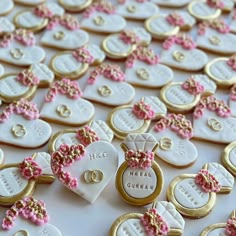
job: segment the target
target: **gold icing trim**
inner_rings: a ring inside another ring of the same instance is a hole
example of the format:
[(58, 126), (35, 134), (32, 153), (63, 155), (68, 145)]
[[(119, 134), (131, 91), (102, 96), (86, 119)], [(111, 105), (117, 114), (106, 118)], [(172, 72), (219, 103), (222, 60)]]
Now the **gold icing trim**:
[(38, 2), (35, 3), (34, 1), (25, 2), (24, 0), (14, 0), (15, 3), (25, 6), (33, 7), (46, 2), (46, 0), (42, 0)]
[(236, 149), (236, 141), (234, 142), (233, 142), (226, 146), (223, 152), (222, 157), (222, 162), (225, 167), (235, 176), (236, 176), (236, 166), (232, 164), (232, 162), (230, 160), (230, 153), (235, 147)]
[(58, 0), (59, 4), (66, 10), (70, 12), (79, 12), (90, 6), (92, 2), (92, 0), (88, 0), (84, 1), (84, 3), (83, 4), (75, 5), (66, 4), (66, 0)]
[(200, 234), (200, 236), (208, 236), (210, 232), (216, 229), (220, 228), (224, 228), (226, 227), (226, 223), (215, 223), (217, 224), (213, 224), (205, 228)]

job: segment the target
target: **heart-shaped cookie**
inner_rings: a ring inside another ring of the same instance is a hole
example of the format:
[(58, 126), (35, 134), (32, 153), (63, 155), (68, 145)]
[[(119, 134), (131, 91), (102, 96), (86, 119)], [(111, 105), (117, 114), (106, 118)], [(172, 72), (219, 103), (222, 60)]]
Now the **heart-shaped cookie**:
[(157, 3), (159, 6), (174, 7), (181, 7), (188, 4), (190, 2), (192, 1), (190, 0), (177, 0), (179, 1), (171, 0), (167, 0), (169, 1), (163, 0), (152, 0), (153, 3)]
[(231, 173), (232, 174), (235, 176), (236, 176), (236, 143), (235, 141), (226, 146), (223, 152), (222, 159), (223, 164)]
[(188, 166), (192, 164), (196, 161), (198, 154), (197, 148), (195, 146), (189, 139), (193, 136), (193, 129), (190, 121), (188, 120), (182, 115), (169, 114), (166, 118), (163, 118), (156, 123), (149, 131), (155, 138), (158, 143), (158, 150), (157, 148), (154, 154), (169, 164), (178, 167), (184, 167)]
[(57, 123), (66, 125), (75, 126), (80, 126), (84, 124), (89, 122), (93, 117), (95, 112), (94, 107), (91, 103), (81, 98), (82, 93), (77, 82), (75, 81), (71, 81), (68, 79), (62, 79), (61, 81), (57, 81), (53, 83), (45, 97), (45, 101), (41, 109), (41, 117), (46, 120)]
[[(14, 31), (15, 29), (15, 25), (10, 21), (9, 20), (7, 17), (0, 17), (0, 24), (1, 26), (0, 30), (0, 34), (5, 33), (9, 33)], [(1, 6), (0, 8), (1, 10)]]
[(49, 124), (39, 119), (39, 112), (35, 104), (31, 103), (26, 100), (20, 100), (7, 106), (3, 111), (0, 116), (0, 132), (5, 134), (0, 136), (0, 142), (15, 146), (27, 148), (34, 148), (39, 147), (46, 143), (49, 139), (51, 135), (51, 128)]
[(31, 7), (36, 6), (45, 2), (47, 0), (14, 0), (15, 2), (15, 3), (24, 5), (25, 6), (30, 6)]
[(83, 10), (89, 6), (92, 2), (92, 0), (58, 0), (59, 4), (61, 4), (61, 6), (65, 9), (70, 12), (79, 12)]
[(87, 99), (111, 106), (117, 106), (127, 104), (131, 102), (135, 95), (135, 91), (133, 87), (127, 83), (122, 81), (125, 81), (125, 76), (118, 65), (106, 64), (102, 64), (95, 69), (91, 73), (84, 91), (83, 97)]
[(9, 13), (10, 13), (10, 11), (14, 8), (14, 4), (12, 0), (4, 0), (0, 1), (0, 15), (5, 15)]
[[(91, 203), (93, 203), (97, 198), (109, 182), (116, 172), (118, 165), (118, 155), (116, 150), (113, 145), (108, 142), (102, 141), (96, 141), (98, 142), (93, 142), (84, 149), (84, 146), (80, 144), (71, 146), (65, 145), (61, 145), (58, 150), (51, 154), (52, 158), (51, 165), (53, 171), (55, 175), (65, 186)], [(64, 178), (64, 174), (68, 176)], [(62, 168), (58, 168), (59, 165)]]

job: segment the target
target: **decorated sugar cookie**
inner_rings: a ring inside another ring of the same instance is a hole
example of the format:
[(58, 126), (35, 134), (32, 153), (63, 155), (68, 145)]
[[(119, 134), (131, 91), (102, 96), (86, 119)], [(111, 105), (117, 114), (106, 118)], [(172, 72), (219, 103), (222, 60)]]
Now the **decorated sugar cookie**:
[(218, 58), (214, 59), (208, 63), (205, 67), (205, 73), (220, 87), (225, 87), (227, 88), (231, 86), (235, 83), (236, 83), (236, 54), (235, 54), (228, 58)]
[(196, 19), (200, 21), (205, 20), (209, 20), (214, 19), (220, 16), (223, 8), (224, 8), (224, 1), (222, 0), (195, 0), (197, 1), (192, 1), (188, 6), (188, 10), (190, 14), (194, 16)]
[(153, 204), (152, 208), (148, 209), (144, 214), (136, 213), (131, 213), (125, 214), (117, 218), (111, 227), (110, 232), (110, 236), (123, 236), (125, 231), (129, 235), (143, 236), (148, 235), (182, 235), (184, 230), (185, 222), (182, 216), (176, 210), (173, 204), (169, 202), (165, 201), (159, 201), (155, 204)]
[(86, 100), (81, 98), (82, 92), (79, 87), (78, 83), (75, 81), (71, 81), (65, 78), (60, 81), (57, 81), (52, 84), (47, 93), (44, 100), (44, 103), (41, 109), (41, 118), (42, 118), (51, 122), (72, 126), (80, 126), (91, 121), (94, 115), (95, 111), (94, 106), (90, 102)]
[(70, 146), (66, 144), (61, 144), (57, 150), (51, 154), (51, 167), (55, 176), (63, 185), (69, 189), (82, 197), (92, 204), (95, 201), (106, 186), (115, 174), (118, 166), (118, 154), (115, 148), (111, 143), (104, 141), (96, 141), (91, 143), (85, 147), (81, 144), (75, 145)]
[(15, 25), (10, 21), (9, 20), (7, 17), (0, 17), (0, 35), (7, 33), (10, 33), (14, 31), (15, 29)]
[[(37, 200), (32, 197), (26, 197), (20, 200), (16, 200), (14, 204), (10, 209), (6, 211), (5, 217), (2, 220), (1, 228), (0, 233), (5, 235), (24, 236), (40, 236), (44, 235), (51, 236), (62, 236), (62, 235), (58, 228), (50, 224), (48, 224), (49, 218), (48, 212), (47, 212), (45, 203), (41, 200)], [(25, 221), (28, 220), (28, 222)]]
[(154, 159), (154, 153), (157, 147), (157, 143), (155, 139), (152, 134), (146, 133), (141, 134), (129, 134), (125, 139), (121, 145), (122, 150), (123, 149), (125, 157), (125, 161), (121, 165), (118, 170), (116, 176), (116, 187), (123, 200), (133, 205), (138, 205), (140, 206), (149, 204), (155, 200), (159, 195), (162, 189), (164, 182), (162, 171), (161, 169)]
[(14, 4), (12, 0), (1, 0), (0, 3), (0, 15), (6, 15), (11, 12), (11, 11), (14, 7)]
[(220, 235), (225, 236), (235, 236), (236, 234), (236, 212), (234, 209), (231, 214), (229, 219), (228, 219), (226, 223), (217, 223), (210, 225), (203, 230), (200, 235), (201, 236), (216, 236)]
[(202, 74), (198, 74), (188, 78), (186, 81), (182, 82), (173, 82), (169, 84), (162, 88), (160, 95), (160, 96), (162, 100), (166, 105), (170, 111), (179, 112), (188, 112), (192, 110), (197, 104), (199, 102), (202, 95), (210, 95), (214, 94), (216, 90), (216, 86), (214, 82), (209, 79), (208, 76)]
[(39, 152), (32, 155), (32, 157), (27, 157), (20, 163), (5, 164), (0, 166), (0, 173), (2, 180), (0, 184), (1, 185), (0, 192), (0, 205), (6, 206), (14, 204), (16, 200), (19, 200), (27, 196), (31, 196), (33, 194), (35, 187), (37, 183), (51, 183), (54, 181), (54, 177), (52, 171), (50, 167), (50, 159), (51, 159), (50, 155), (44, 152)]
[(236, 176), (236, 141), (233, 142), (226, 146), (223, 152), (222, 156), (222, 160), (223, 164), (231, 173), (232, 174), (235, 176)]
[(203, 49), (217, 53), (226, 54), (231, 54), (236, 52), (236, 35), (230, 33), (230, 29), (228, 25), (221, 19), (215, 19), (215, 20), (199, 23), (198, 28), (198, 35), (196, 43), (198, 47)]
[(159, 12), (159, 8), (153, 3), (149, 1), (145, 0), (139, 1), (141, 0), (118, 0), (117, 11), (117, 13), (127, 18), (132, 19), (139, 20), (143, 20), (148, 18), (158, 13)]
[(0, 60), (4, 62), (12, 64), (18, 66), (27, 66), (35, 63), (39, 63), (45, 59), (45, 51), (40, 47), (35, 45), (36, 41), (36, 40), (32, 32), (24, 30), (25, 29), (18, 29), (11, 33), (7, 33), (3, 34), (0, 38)]
[(202, 98), (198, 104), (195, 108), (193, 115), (193, 119), (194, 137), (198, 139), (205, 140), (213, 142), (226, 143), (230, 143), (236, 140), (236, 118), (231, 116), (231, 111), (224, 101), (218, 100), (213, 96), (210, 96), (205, 98)]
[(174, 12), (167, 15), (157, 15), (150, 18), (145, 22), (145, 28), (151, 33), (154, 38), (160, 39), (164, 39), (170, 36), (176, 35), (181, 29), (183, 30), (187, 30), (192, 28), (192, 27), (196, 22), (195, 18), (194, 18), (186, 12), (182, 11), (177, 11), (179, 12)]
[(15, 3), (20, 4), (24, 6), (29, 6), (31, 7), (36, 6), (40, 4), (45, 3), (46, 0), (14, 0)]
[(116, 137), (120, 139), (124, 139), (128, 134), (135, 133), (142, 133), (146, 132), (150, 124), (151, 120), (155, 120), (165, 116), (167, 111), (165, 105), (160, 101), (158, 97), (150, 96), (142, 97), (136, 104), (132, 105), (121, 106), (114, 109), (108, 114), (107, 120), (109, 125), (113, 131)]
[(117, 106), (127, 104), (131, 102), (135, 95), (135, 91), (132, 86), (125, 82), (125, 75), (119, 66), (114, 64), (102, 64), (95, 68), (91, 73), (88, 79), (87, 84), (84, 90), (83, 97), (87, 99), (107, 105), (112, 106)]
[(235, 117), (236, 117), (236, 85), (235, 83), (231, 89), (229, 99), (229, 105), (231, 112), (232, 116)]
[(151, 88), (158, 88), (163, 86), (167, 84), (172, 81), (173, 77), (173, 71), (166, 66), (159, 64), (159, 56), (155, 54), (154, 50), (142, 46), (138, 46), (128, 57), (125, 64), (126, 68), (125, 73), (127, 82), (139, 86)]
[(51, 135), (51, 126), (47, 123), (39, 119), (40, 114), (37, 108), (36, 104), (23, 99), (19, 100), (19, 101), (12, 103), (5, 108), (0, 114), (0, 133), (5, 135), (0, 135), (0, 142), (15, 146), (27, 148), (34, 148), (39, 147), (46, 143), (49, 139)]
[(76, 17), (68, 14), (66, 14), (62, 16), (55, 16), (51, 18), (47, 26), (46, 30), (41, 39), (41, 43), (46, 46), (61, 49), (66, 49), (70, 50), (78, 48), (83, 46), (88, 43), (89, 39), (89, 34), (85, 31), (80, 29), (80, 26), (78, 21)]
[(114, 33), (119, 32), (124, 29), (126, 25), (126, 21), (123, 17), (116, 13), (116, 8), (111, 2), (102, 0), (97, 0), (99, 1), (94, 2), (91, 6), (87, 8), (83, 14), (83, 17), (81, 21), (81, 27), (88, 30), (96, 32), (107, 33)]
[(83, 10), (89, 6), (92, 2), (92, 0), (58, 0), (58, 1), (64, 9), (65, 9), (70, 12), (79, 12)]
[(49, 142), (49, 152), (51, 153), (57, 150), (61, 144), (75, 145), (82, 144), (87, 147), (90, 143), (97, 141), (104, 141), (111, 142), (113, 138), (113, 132), (104, 121), (100, 120), (96, 120), (90, 123), (90, 124), (78, 129), (68, 129), (59, 131), (54, 134), (51, 138)]
[(177, 0), (179, 1), (173, 0), (167, 0), (169, 1), (163, 0), (152, 0), (153, 3), (157, 3), (159, 6), (170, 7), (181, 7), (186, 5), (190, 2), (192, 1), (190, 0)]
[(48, 3), (39, 5), (32, 10), (34, 11), (27, 10), (21, 11), (16, 14), (14, 18), (14, 22), (17, 27), (18, 28), (22, 28), (36, 32), (41, 30), (47, 26), (48, 22), (48, 20), (54, 16), (54, 15), (58, 15), (60, 16), (64, 14), (64, 9), (62, 8), (57, 4), (52, 2), (53, 3)]
[(234, 9), (232, 13), (232, 18), (230, 24), (230, 31), (234, 33), (236, 33), (236, 9)]
[(209, 214), (214, 206), (216, 201), (216, 193), (228, 193), (231, 191), (234, 184), (234, 177), (221, 165), (217, 163), (206, 163), (203, 167), (197, 174), (183, 174), (176, 177), (172, 180), (168, 188), (167, 193), (167, 199), (174, 204), (177, 210), (184, 216), (192, 218), (201, 218)]
[(193, 130), (191, 122), (185, 118), (182, 114), (169, 114), (164, 118), (160, 119), (149, 131), (155, 138), (158, 143), (158, 147), (155, 152), (156, 157), (157, 156), (167, 163), (176, 167), (186, 167), (193, 164), (196, 161), (198, 154), (197, 148), (195, 146), (190, 140), (193, 135)]
[(168, 37), (164, 42), (162, 45), (163, 50), (162, 51), (160, 57), (160, 62), (162, 63), (178, 69), (181, 69), (189, 71), (197, 71), (202, 69), (208, 61), (208, 58), (206, 54), (202, 51), (198, 49), (196, 49), (196, 45), (192, 38), (188, 35), (182, 33), (175, 36)]

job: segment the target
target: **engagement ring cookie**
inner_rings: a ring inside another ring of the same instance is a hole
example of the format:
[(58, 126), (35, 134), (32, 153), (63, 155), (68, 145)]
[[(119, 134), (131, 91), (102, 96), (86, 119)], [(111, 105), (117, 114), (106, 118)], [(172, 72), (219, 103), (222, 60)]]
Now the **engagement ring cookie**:
[(198, 152), (196, 147), (190, 140), (193, 135), (193, 130), (191, 122), (185, 118), (185, 116), (178, 114), (179, 115), (173, 114), (169, 114), (164, 118), (160, 119), (148, 132), (154, 136), (158, 143), (158, 147), (155, 152), (155, 155), (167, 163), (175, 167), (186, 167), (193, 164), (196, 160), (198, 156)]
[(225, 167), (235, 176), (236, 176), (236, 141), (233, 142), (226, 146), (223, 152), (222, 157), (222, 162)]
[(112, 110), (108, 115), (107, 121), (110, 127), (113, 131), (116, 137), (120, 139), (124, 139), (128, 134), (135, 133), (143, 133), (147, 131), (152, 120), (160, 119), (166, 115), (167, 109), (164, 104), (160, 101), (158, 97), (150, 96), (142, 97), (140, 101), (139, 101), (133, 105), (120, 106)]
[(120, 236), (124, 235), (123, 232), (125, 232), (129, 235), (143, 236), (146, 235), (167, 235), (171, 236), (178, 235), (178, 236), (182, 235), (185, 227), (185, 222), (182, 216), (176, 210), (173, 204), (169, 202), (165, 201), (158, 201), (157, 203), (153, 204), (152, 208), (148, 209), (144, 214), (136, 213), (131, 213), (125, 214), (116, 219), (112, 225), (110, 231), (110, 236)]
[(76, 13), (74, 12), (79, 12), (85, 9), (85, 8), (89, 7), (89, 6), (92, 2), (92, 0), (58, 0), (59, 4), (61, 4), (62, 7), (68, 11), (71, 12)]
[(95, 201), (106, 186), (115, 174), (118, 166), (118, 154), (114, 146), (108, 142), (104, 141), (96, 141), (91, 143), (86, 147), (81, 144), (69, 146), (70, 145), (64, 144), (60, 145), (57, 151), (53, 152), (51, 156), (51, 167), (56, 178), (66, 187), (91, 203)]
[(206, 54), (202, 51), (198, 49), (196, 49), (196, 45), (192, 38), (189, 35), (181, 33), (179, 35), (173, 36), (167, 38), (162, 45), (162, 51), (160, 57), (160, 62), (169, 66), (179, 69), (190, 71), (197, 71), (202, 69), (208, 61), (208, 58)]
[(158, 197), (161, 192), (164, 182), (162, 171), (160, 167), (154, 159), (154, 153), (157, 147), (157, 143), (155, 139), (152, 134), (145, 133), (143, 134), (129, 134), (121, 145), (125, 155), (125, 162), (122, 163), (117, 172), (116, 177), (116, 187), (123, 200), (130, 204), (135, 205), (141, 206), (149, 204), (154, 201)]
[(168, 7), (182, 7), (186, 5), (192, 1), (190, 0), (177, 0), (179, 1), (173, 0), (167, 0), (169, 1), (163, 0), (152, 0), (153, 3), (157, 3), (159, 6)]
[(50, 125), (44, 121), (40, 120), (39, 117), (40, 116), (39, 111), (34, 103), (28, 101), (23, 99), (19, 100), (19, 101), (12, 103), (5, 108), (0, 114), (0, 133), (4, 135), (0, 135), (0, 142), (10, 145), (26, 148), (36, 148), (41, 146), (46, 143), (49, 139), (51, 135), (52, 130)]
[(0, 15), (6, 15), (12, 11), (14, 7), (14, 4), (12, 0), (1, 0), (0, 3)]
[(216, 193), (228, 193), (231, 191), (234, 184), (234, 177), (221, 165), (217, 163), (206, 163), (203, 167), (197, 174), (183, 174), (176, 177), (172, 180), (168, 188), (167, 193), (167, 199), (172, 202), (178, 211), (184, 216), (192, 218), (201, 218), (209, 214), (214, 206), (216, 201)]
[(91, 121), (95, 113), (94, 105), (88, 101), (82, 98), (82, 92), (79, 87), (78, 83), (75, 81), (71, 81), (65, 78), (60, 81), (54, 82), (49, 89), (44, 99), (44, 103), (41, 109), (41, 113), (40, 117), (51, 122), (65, 125), (74, 126), (80, 126)]
[[(9, 20), (7, 17), (0, 17), (0, 27), (1, 25), (0, 32), (0, 38), (2, 34), (9, 33), (13, 32), (15, 29), (15, 25), (10, 21)], [(0, 8), (1, 10), (1, 6)]]

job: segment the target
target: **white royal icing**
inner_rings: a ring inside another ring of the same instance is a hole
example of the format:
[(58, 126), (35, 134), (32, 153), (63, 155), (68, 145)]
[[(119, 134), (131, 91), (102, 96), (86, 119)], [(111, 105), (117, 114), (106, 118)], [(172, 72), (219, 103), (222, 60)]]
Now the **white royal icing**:
[(227, 236), (225, 229), (226, 228), (217, 228), (212, 230), (206, 235), (209, 236)]
[(1, 0), (0, 3), (0, 15), (2, 15), (6, 14), (13, 9), (14, 5), (13, 1), (11, 0)]
[(131, 218), (121, 223), (118, 229), (117, 228), (116, 236), (124, 236), (131, 235), (146, 236), (145, 230), (140, 220), (141, 219), (133, 219)]
[(4, 73), (4, 68), (0, 63), (0, 75), (1, 77)]
[[(14, 31), (15, 27), (13, 23), (12, 25), (12, 22), (7, 19), (9, 18), (4, 17), (0, 17), (0, 32), (10, 32)], [(1, 5), (1, 1), (0, 4)], [(0, 8), (1, 10), (1, 7)]]
[(0, 149), (0, 165), (3, 163), (4, 159), (4, 154), (1, 148)]
[(190, 0), (177, 0), (179, 1), (173, 0), (152, 0), (152, 2), (156, 3), (162, 6), (169, 6), (178, 7), (183, 6), (189, 3), (190, 2), (192, 1)]
[(236, 167), (236, 147), (235, 147), (230, 151), (229, 155), (229, 159), (232, 165)]
[(201, 17), (207, 17), (215, 14), (217, 10), (217, 9), (211, 7), (206, 4), (206, 2), (202, 1), (195, 1), (192, 5), (192, 10), (194, 14), (195, 15)]
[(45, 175), (53, 175), (53, 171), (52, 173), (50, 162), (51, 162), (51, 158), (50, 154), (49, 154), (45, 152), (40, 152), (36, 153), (36, 154), (34, 158), (34, 161), (39, 165), (42, 170), (42, 174)]
[(231, 32), (236, 32), (236, 19), (232, 19), (231, 23), (230, 24), (230, 28)]
[(217, 88), (216, 84), (211, 80), (210, 81), (209, 77), (203, 74), (197, 74), (193, 76), (194, 80), (198, 82), (202, 85), (204, 86), (204, 93), (209, 92), (207, 93), (214, 94)]
[(230, 99), (229, 100), (229, 106), (231, 110), (231, 115), (234, 117), (236, 117), (236, 101), (234, 101)]
[(64, 8), (63, 8), (59, 5), (56, 3), (52, 2), (48, 2), (44, 5), (46, 5), (54, 15), (58, 15), (61, 16), (63, 15), (65, 11)]
[(86, 48), (90, 53), (93, 56), (95, 64), (97, 62), (101, 62), (105, 60), (106, 55), (105, 54), (98, 45), (94, 44), (90, 44), (86, 46)]
[(191, 16), (188, 12), (182, 11), (178, 11), (177, 13), (184, 19), (184, 23), (183, 27), (186, 26), (192, 27), (196, 22), (195, 18)]
[(67, 132), (69, 133), (65, 133), (56, 138), (55, 144), (53, 148), (55, 150), (57, 150), (60, 146), (62, 144), (72, 145), (76, 145), (80, 143), (79, 139), (76, 138), (76, 133), (74, 132)]
[(232, 9), (234, 5), (234, 1), (232, 0), (224, 0), (224, 5), (223, 9), (225, 9), (232, 10)]
[(141, 45), (142, 43), (146, 44), (150, 44), (152, 39), (151, 35), (143, 28), (141, 27), (132, 27), (132, 29), (131, 30), (138, 36), (140, 41), (141, 41)]

